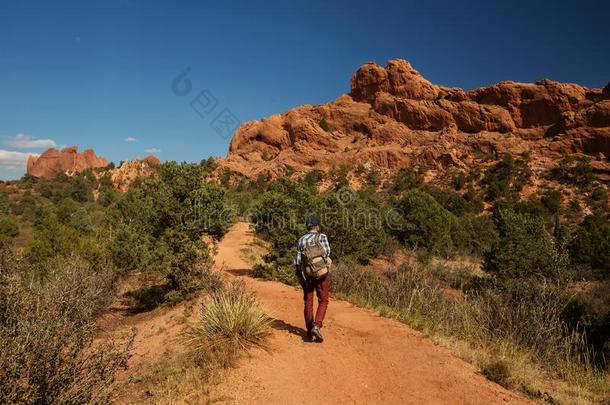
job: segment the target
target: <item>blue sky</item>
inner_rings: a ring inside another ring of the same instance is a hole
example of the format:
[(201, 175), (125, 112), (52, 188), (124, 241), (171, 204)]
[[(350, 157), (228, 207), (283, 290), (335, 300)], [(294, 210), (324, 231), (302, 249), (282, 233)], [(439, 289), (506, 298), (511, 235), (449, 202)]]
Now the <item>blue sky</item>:
[[(349, 91), (349, 79), (358, 66), (370, 60), (384, 65), (389, 58), (403, 57), (433, 83), (470, 88), (505, 80), (534, 81), (543, 78), (579, 83), (592, 87), (604, 86), (610, 79), (610, 25), (607, 20), (610, 10), (608, 1), (509, 1), (503, 2), (473, 1), (396, 2), (370, 1), (233, 2), (73, 1), (0, 1), (0, 179), (18, 178), (24, 173), (24, 153), (40, 153), (46, 146), (78, 145), (81, 150), (90, 147), (114, 162), (154, 153), (163, 160), (194, 161), (226, 154), (230, 137), (219, 135), (213, 127), (227, 119), (251, 120), (287, 110), (298, 105), (323, 103)], [(188, 94), (180, 96), (171, 88), (174, 78), (187, 70), (191, 86)]]

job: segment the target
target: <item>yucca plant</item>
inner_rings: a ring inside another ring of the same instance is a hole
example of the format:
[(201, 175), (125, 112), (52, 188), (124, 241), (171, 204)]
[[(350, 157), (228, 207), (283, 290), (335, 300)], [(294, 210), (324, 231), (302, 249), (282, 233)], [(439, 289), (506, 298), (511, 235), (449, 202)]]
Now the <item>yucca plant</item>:
[(267, 315), (254, 295), (246, 290), (243, 283), (234, 283), (226, 288), (212, 294), (209, 300), (202, 305), (200, 319), (193, 327), (190, 333), (190, 341), (193, 348), (199, 351), (206, 351), (229, 347), (236, 349), (243, 349), (260, 344), (268, 333), (271, 320)]

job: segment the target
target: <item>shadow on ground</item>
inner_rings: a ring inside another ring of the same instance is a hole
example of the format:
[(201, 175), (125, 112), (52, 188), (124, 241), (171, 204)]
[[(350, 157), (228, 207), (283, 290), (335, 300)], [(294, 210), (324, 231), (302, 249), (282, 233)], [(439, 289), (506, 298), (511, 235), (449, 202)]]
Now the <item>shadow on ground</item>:
[(143, 287), (133, 291), (126, 292), (123, 296), (128, 306), (124, 308), (119, 309), (129, 315), (137, 314), (150, 311), (156, 308), (165, 302), (166, 302), (166, 296), (172, 289), (169, 284), (163, 284), (147, 287)]
[(251, 270), (247, 268), (243, 269), (231, 269), (227, 270), (227, 272), (236, 276), (246, 276), (250, 274), (251, 272)]
[(301, 328), (288, 323), (279, 319), (273, 319), (271, 322), (271, 327), (277, 330), (286, 331), (294, 335), (301, 337), (302, 340), (308, 342), (310, 341), (307, 336), (307, 334), (305, 330)]

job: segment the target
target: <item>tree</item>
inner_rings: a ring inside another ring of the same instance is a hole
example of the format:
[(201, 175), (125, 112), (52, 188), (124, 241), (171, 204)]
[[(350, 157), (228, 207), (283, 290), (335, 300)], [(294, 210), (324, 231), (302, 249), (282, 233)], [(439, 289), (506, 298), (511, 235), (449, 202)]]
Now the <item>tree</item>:
[(494, 166), (486, 170), (482, 182), (486, 189), (486, 201), (493, 201), (499, 198), (505, 198), (518, 199), (518, 195), (525, 185), (529, 183), (532, 173), (529, 167), (529, 160), (526, 156), (522, 159), (515, 159), (509, 154), (504, 154), (501, 161), (497, 162)]
[(347, 201), (342, 201), (334, 194), (325, 194), (313, 200), (313, 210), (321, 220), (322, 229), (332, 241), (332, 248), (333, 254), (344, 259), (349, 256), (362, 263), (366, 263), (370, 259), (379, 255), (381, 248), (387, 237), (383, 222), (384, 218), (382, 214), (372, 202), (364, 200), (356, 193), (351, 190), (351, 198)]
[(71, 222), (72, 227), (80, 232), (85, 233), (89, 233), (93, 231), (93, 227), (91, 221), (90, 215), (86, 209), (81, 207), (77, 210), (72, 217)]
[(499, 234), (499, 239), (493, 246), (486, 258), (485, 266), (487, 270), (503, 278), (540, 277), (557, 277), (565, 267), (563, 256), (556, 248), (554, 239), (547, 230), (544, 218), (516, 212), (511, 209), (501, 209), (493, 214)]
[(546, 190), (540, 199), (541, 202), (550, 214), (556, 214), (560, 211), (562, 203), (562, 196), (560, 191), (554, 190)]
[(70, 198), (64, 198), (58, 205), (56, 211), (57, 217), (60, 222), (65, 224), (70, 223), (73, 213), (78, 209), (78, 205), (75, 201)]
[(42, 267), (51, 259), (57, 256), (61, 256), (66, 257), (72, 253), (78, 252), (81, 240), (78, 232), (74, 229), (59, 222), (56, 215), (51, 214), (42, 219), (40, 226), (36, 228), (32, 238), (27, 241), (24, 247), (24, 256), (29, 263), (38, 267)]
[(73, 178), (71, 183), (72, 187), (71, 195), (74, 200), (80, 202), (87, 202), (93, 200), (93, 184), (91, 180), (83, 174), (79, 174)]
[(104, 207), (108, 207), (119, 199), (119, 192), (113, 188), (106, 188), (101, 191), (98, 199), (97, 202)]
[(193, 190), (197, 189), (202, 185), (207, 174), (206, 167), (199, 164), (189, 163), (183, 163), (179, 164), (173, 161), (159, 165), (160, 179), (171, 191), (175, 199), (181, 202), (185, 200)]
[(580, 225), (576, 234), (570, 246), (571, 261), (576, 264), (582, 264), (591, 266), (592, 268), (605, 270), (607, 276), (610, 275), (610, 224), (607, 219), (600, 215), (588, 215)]
[(456, 216), (444, 208), (430, 195), (420, 190), (416, 189), (407, 192), (397, 205), (397, 209), (402, 213), (402, 223), (395, 233), (399, 240), (406, 244), (413, 246), (422, 246), (428, 248), (431, 253), (447, 255), (456, 247), (465, 236), (465, 231), (461, 226)]
[(226, 189), (218, 185), (212, 183), (208, 183), (192, 191), (185, 202), (185, 214), (183, 217), (183, 224), (189, 231), (198, 234), (204, 233), (217, 238), (224, 236), (234, 222), (237, 210), (228, 200)]

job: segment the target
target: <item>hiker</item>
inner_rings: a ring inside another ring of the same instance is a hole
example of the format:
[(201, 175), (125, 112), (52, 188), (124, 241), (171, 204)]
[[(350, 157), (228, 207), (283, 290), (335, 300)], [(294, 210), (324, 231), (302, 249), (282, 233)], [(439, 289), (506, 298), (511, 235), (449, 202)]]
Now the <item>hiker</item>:
[[(321, 330), (329, 301), (330, 268), (332, 263), (330, 257), (330, 248), (327, 236), (320, 232), (320, 224), (318, 218), (312, 216), (306, 219), (307, 233), (298, 240), (295, 264), (297, 277), (303, 290), (304, 298), (304, 315), (308, 339), (320, 342), (324, 340)], [(318, 298), (318, 307), (314, 319), (313, 312), (314, 290)]]

